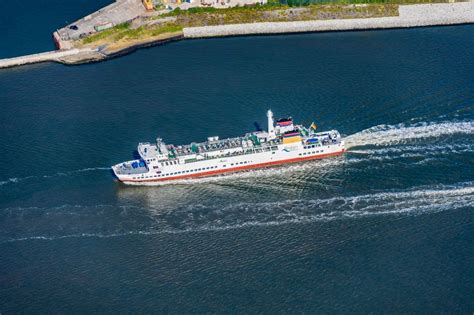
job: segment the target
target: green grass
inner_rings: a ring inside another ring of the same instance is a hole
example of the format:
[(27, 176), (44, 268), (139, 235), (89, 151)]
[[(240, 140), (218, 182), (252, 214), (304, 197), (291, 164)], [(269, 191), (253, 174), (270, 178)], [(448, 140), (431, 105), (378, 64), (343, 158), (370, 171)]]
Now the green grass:
[[(229, 8), (225, 9), (207, 8), (194, 8), (186, 11), (182, 10), (174, 10), (164, 16), (173, 16), (176, 18), (175, 23), (186, 27), (216, 25), (267, 22), (301, 21), (310, 20), (332, 19), (361, 18), (389, 16), (394, 16), (398, 15), (398, 6), (393, 4), (370, 4), (366, 6), (351, 6), (339, 4), (330, 5), (314, 4), (309, 4), (305, 6), (305, 10), (300, 10), (296, 12), (291, 12), (289, 5), (270, 3), (271, 4)], [(290, 1), (298, 1), (296, 0), (287, 0)]]
[(449, 0), (268, 0), (267, 4), (259, 5), (261, 4), (242, 6), (244, 7), (237, 7), (218, 9), (210, 7), (201, 7), (191, 8), (187, 10), (181, 10), (178, 8), (161, 16), (178, 16), (184, 14), (209, 13), (216, 13), (220, 11), (224, 12), (241, 11), (264, 10), (281, 9), (287, 7), (293, 7), (315, 5), (322, 4), (326, 5), (335, 4), (345, 4), (343, 5), (352, 4), (407, 4), (430, 3), (447, 3)]
[(169, 33), (181, 31), (183, 30), (183, 26), (174, 24), (170, 24), (154, 29), (152, 29), (151, 32), (152, 36), (155, 36), (164, 33)]
[(123, 23), (111, 28), (94, 34), (87, 37), (82, 40), (84, 44), (86, 44), (94, 42), (108, 37), (125, 31), (129, 29), (130, 25), (130, 23)]
[(187, 10), (182, 10), (178, 8), (168, 13), (163, 14), (158, 17), (164, 17), (175, 16), (196, 14), (211, 13), (215, 13), (219, 14), (237, 12), (262, 11), (277, 9), (281, 9), (287, 6), (282, 4), (279, 1), (271, 0), (266, 4), (260, 4), (243, 6), (239, 6), (227, 8), (220, 9), (211, 7), (194, 7)]
[(445, 0), (281, 0), (281, 5), (287, 5), (291, 7), (314, 5), (315, 4), (342, 4), (346, 5), (351, 4), (407, 4), (430, 3), (445, 3), (449, 1)]
[(136, 29), (131, 29), (129, 24), (118, 25), (115, 27), (95, 34), (83, 39), (83, 44), (87, 44), (95, 42), (99, 40), (110, 40), (111, 42), (115, 42), (124, 39), (137, 39), (160, 35), (160, 34), (167, 33), (182, 31), (183, 27), (180, 25), (173, 23), (168, 23), (168, 24), (152, 26), (153, 27), (140, 27)]

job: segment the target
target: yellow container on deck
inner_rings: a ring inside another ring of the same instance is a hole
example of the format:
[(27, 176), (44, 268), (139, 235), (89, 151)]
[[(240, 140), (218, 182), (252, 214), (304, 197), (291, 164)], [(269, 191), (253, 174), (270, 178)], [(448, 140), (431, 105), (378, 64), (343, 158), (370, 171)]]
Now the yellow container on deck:
[(295, 136), (293, 137), (283, 138), (283, 144), (287, 144), (291, 143), (300, 142), (301, 140), (301, 136)]

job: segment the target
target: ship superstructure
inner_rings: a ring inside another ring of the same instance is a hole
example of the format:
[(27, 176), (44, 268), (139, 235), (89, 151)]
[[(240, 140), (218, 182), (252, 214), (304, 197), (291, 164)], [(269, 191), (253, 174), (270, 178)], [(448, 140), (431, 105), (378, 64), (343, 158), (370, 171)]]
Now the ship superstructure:
[(174, 145), (166, 144), (161, 138), (157, 138), (155, 143), (139, 143), (138, 148), (139, 159), (129, 161), (117, 164), (112, 167), (114, 173), (121, 182), (128, 184), (144, 184), (152, 182), (174, 180), (196, 177), (203, 177), (255, 168), (266, 167), (315, 159), (343, 154), (345, 150), (343, 141), (338, 131), (316, 132), (316, 127), (314, 123), (308, 128), (301, 125), (295, 125), (291, 117), (274, 122), (272, 110), (267, 110), (268, 127), (267, 131), (250, 132), (241, 137), (222, 139), (216, 136), (210, 137), (204, 142), (185, 145)]

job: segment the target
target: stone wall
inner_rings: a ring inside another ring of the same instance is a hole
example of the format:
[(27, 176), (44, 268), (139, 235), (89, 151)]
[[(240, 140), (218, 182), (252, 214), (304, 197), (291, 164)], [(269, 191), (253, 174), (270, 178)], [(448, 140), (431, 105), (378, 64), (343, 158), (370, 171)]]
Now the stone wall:
[(395, 17), (368, 18), (354, 19), (326, 20), (303, 21), (287, 22), (270, 22), (197, 27), (184, 28), (183, 32), (185, 38), (194, 38), (228, 36), (259, 34), (270, 34), (304, 32), (333, 31), (375, 29), (415, 27), (425, 26), (461, 24), (470, 23), (474, 23), (474, 2), (462, 2), (458, 3), (427, 4), (407, 5), (399, 6), (399, 16)]
[(79, 56), (85, 54), (90, 54), (96, 51), (92, 49), (89, 48), (85, 49), (74, 49), (62, 51), (54, 51), (35, 54), (18, 57), (4, 59), (0, 59), (0, 68), (4, 68), (22, 65), (34, 63), (44, 62), (51, 61), (58, 61), (65, 57), (74, 56)]

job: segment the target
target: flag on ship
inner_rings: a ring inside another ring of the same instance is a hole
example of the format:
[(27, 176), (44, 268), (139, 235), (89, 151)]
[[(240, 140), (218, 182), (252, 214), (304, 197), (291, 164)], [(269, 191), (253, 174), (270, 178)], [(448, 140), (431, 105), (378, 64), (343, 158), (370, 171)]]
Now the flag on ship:
[(316, 130), (317, 128), (317, 126), (313, 121), (311, 125), (310, 124), (310, 129)]

